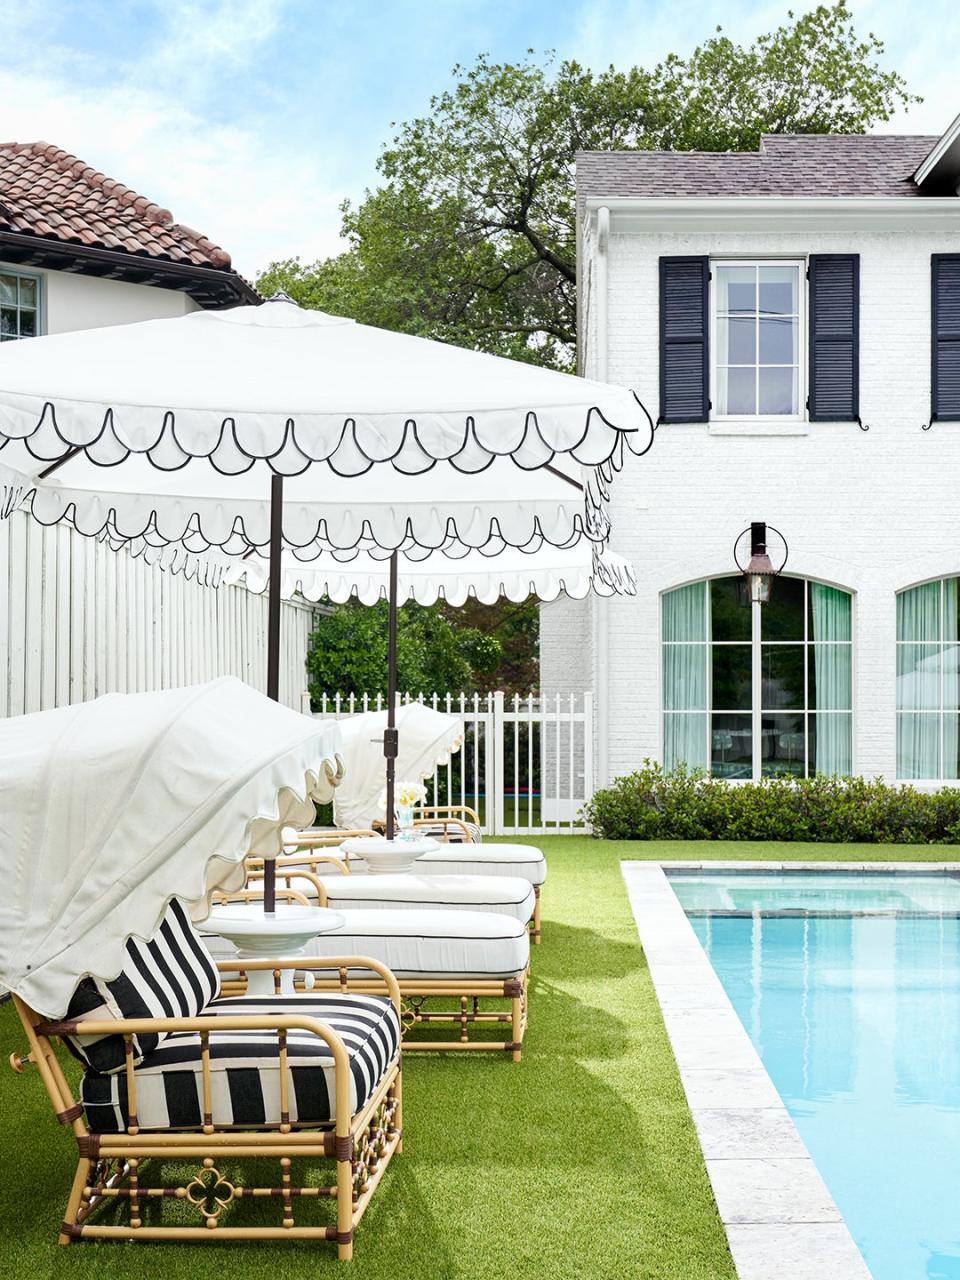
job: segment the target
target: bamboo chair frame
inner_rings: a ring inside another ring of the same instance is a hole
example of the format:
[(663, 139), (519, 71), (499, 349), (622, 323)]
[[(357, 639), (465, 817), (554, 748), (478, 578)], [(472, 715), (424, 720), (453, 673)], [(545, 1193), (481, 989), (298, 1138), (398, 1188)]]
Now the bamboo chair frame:
[[(528, 969), (519, 977), (504, 979), (437, 978), (397, 979), (402, 1003), (401, 1022), (404, 1052), (490, 1050), (509, 1052), (514, 1062), (521, 1061), (523, 1041), (528, 1021)], [(288, 896), (288, 900), (309, 903), (311, 894), (323, 908), (329, 904), (323, 880), (301, 865), (284, 866), (285, 859), (277, 859), (277, 896)], [(410, 1039), (408, 1032), (414, 1027), (432, 1023), (459, 1026), (459, 1040), (430, 1040)], [(248, 873), (246, 888), (226, 897), (242, 901), (263, 900), (263, 890), (252, 887), (263, 881), (263, 868), (255, 865)], [(500, 1041), (471, 1039), (469, 1032), (473, 1026), (510, 1024), (510, 1039)], [(241, 994), (245, 989), (245, 980), (226, 977), (223, 984), (225, 994)], [(384, 993), (383, 984), (361, 980), (352, 989), (373, 993)], [(510, 1010), (481, 1007), (481, 1002), (510, 1000)], [(228, 961), (219, 966), (225, 974), (234, 972), (242, 966)], [(424, 1010), (424, 1002), (439, 998), (444, 1007)], [(311, 990), (323, 991), (333, 989), (322, 981), (316, 981)], [(305, 890), (292, 888), (297, 880), (310, 886)], [(247, 859), (248, 865), (261, 860)]]
[[(221, 1238), (250, 1240), (281, 1239), (336, 1241), (340, 1261), (352, 1258), (353, 1235), (393, 1155), (402, 1151), (402, 1072), (399, 1054), (365, 1107), (351, 1115), (349, 1056), (337, 1032), (322, 1020), (294, 1013), (177, 1018), (45, 1020), (14, 994), (13, 999), (27, 1038), (28, 1052), (10, 1057), (10, 1066), (19, 1074), (28, 1063), (37, 1067), (59, 1122), (71, 1127), (78, 1149), (78, 1162), (58, 1239), (60, 1244), (96, 1239), (215, 1241)], [(170, 1130), (139, 1132), (131, 1036), (158, 1031), (198, 1031), (201, 1041), (203, 1123), (200, 1131)], [(276, 1032), (280, 1088), (281, 1124), (247, 1130), (213, 1122), (209, 1032), (231, 1030), (267, 1030)], [(75, 1099), (52, 1041), (58, 1036), (122, 1034), (126, 1048), (127, 1130), (118, 1134), (92, 1133), (86, 1124), (81, 1104)], [(329, 1126), (302, 1127), (288, 1120), (290, 1083), (286, 1039), (290, 1030), (309, 1030), (328, 1045), (334, 1058), (336, 1121)], [(324, 990), (387, 992), (399, 1016), (402, 995), (389, 968), (370, 958), (348, 956), (317, 959), (230, 961), (217, 967), (225, 971), (272, 969), (278, 981), (281, 968), (337, 971), (337, 979), (324, 983)], [(282, 1223), (274, 1226), (220, 1226), (219, 1215), (232, 1201), (248, 1197), (278, 1199), (281, 1204)], [(267, 1186), (236, 1186), (221, 1175), (216, 1164), (241, 1158), (279, 1161), (279, 1180)], [(183, 1185), (142, 1187), (139, 1180), (142, 1162), (181, 1158), (201, 1160), (195, 1176)], [(196, 1226), (144, 1225), (143, 1206), (166, 1196), (195, 1205), (204, 1224)], [(336, 1185), (313, 1187), (293, 1185), (292, 1159), (334, 1159)], [(323, 1198), (336, 1201), (336, 1225), (299, 1225), (294, 1216), (294, 1201)], [(127, 1225), (90, 1223), (96, 1210), (119, 1201), (128, 1204)], [(351, 981), (348, 972), (360, 968), (377, 974), (377, 981)]]

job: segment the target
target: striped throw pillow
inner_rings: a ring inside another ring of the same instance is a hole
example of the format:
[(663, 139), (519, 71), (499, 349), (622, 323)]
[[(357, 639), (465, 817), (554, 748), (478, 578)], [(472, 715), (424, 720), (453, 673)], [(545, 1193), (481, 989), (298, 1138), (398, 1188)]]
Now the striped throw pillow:
[[(191, 922), (185, 906), (178, 899), (173, 899), (154, 937), (145, 943), (133, 938), (127, 940), (125, 962), (120, 975), (108, 982), (86, 976), (77, 986), (67, 1012), (68, 1020), (197, 1016), (220, 992), (219, 972)], [(96, 1037), (82, 1036), (65, 1037), (69, 1047), (82, 1062), (99, 1073), (111, 1074), (123, 1070), (125, 1063), (124, 1039), (120, 1034)], [(133, 1036), (132, 1045), (135, 1064), (158, 1047), (171, 1034), (162, 1032)]]

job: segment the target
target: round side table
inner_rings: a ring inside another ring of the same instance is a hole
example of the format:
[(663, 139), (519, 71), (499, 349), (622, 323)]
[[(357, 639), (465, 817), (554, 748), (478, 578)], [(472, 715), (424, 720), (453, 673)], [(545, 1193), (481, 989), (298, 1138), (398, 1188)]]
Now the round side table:
[[(294, 959), (304, 956), (307, 944), (320, 934), (334, 930), (344, 923), (343, 915), (333, 910), (296, 904), (279, 904), (275, 913), (265, 913), (261, 902), (215, 905), (206, 920), (197, 924), (199, 932), (221, 936), (235, 944), (240, 960), (281, 959)], [(247, 972), (247, 995), (270, 996), (274, 994), (273, 972), (268, 969), (255, 969)], [(294, 968), (280, 970), (280, 994), (294, 994)]]
[(386, 874), (402, 872), (409, 872), (415, 861), (422, 855), (439, 847), (438, 842), (430, 837), (419, 837), (407, 840), (397, 838), (391, 841), (384, 837), (356, 836), (343, 841), (341, 848), (364, 861), (370, 874)]

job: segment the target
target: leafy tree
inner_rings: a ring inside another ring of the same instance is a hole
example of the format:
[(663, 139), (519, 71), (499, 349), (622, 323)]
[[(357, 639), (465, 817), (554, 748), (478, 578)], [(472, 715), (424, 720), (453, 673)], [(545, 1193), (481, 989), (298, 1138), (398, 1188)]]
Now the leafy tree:
[[(473, 627), (456, 624), (435, 608), (424, 608), (410, 602), (398, 610), (397, 658), (399, 691), (429, 695), (478, 689), (498, 668), (502, 651), (500, 640)], [(387, 686), (387, 604), (382, 601), (370, 607), (352, 601), (321, 615), (310, 638), (306, 663), (311, 697), (317, 704), (322, 693), (385, 695)]]
[(609, 149), (754, 150), (762, 133), (862, 132), (913, 99), (899, 74), (879, 66), (884, 44), (872, 34), (858, 37), (845, 1), (838, 0), (787, 22), (744, 48), (719, 31), (685, 59), (672, 54), (652, 69), (588, 71), (577, 62), (527, 56), (521, 63), (495, 63), (481, 56), (472, 68), (455, 67), (453, 88), (431, 98), (428, 114), (401, 125), (377, 163), (383, 182), (358, 204), (343, 205), (343, 229), (350, 248), (340, 256), (306, 266), (295, 259), (273, 264), (257, 283), (265, 292), (282, 287), (300, 302), (378, 325), (567, 369), (574, 363), (576, 312), (574, 173), (576, 151)]
[[(686, 59), (672, 54), (652, 69), (590, 71), (574, 61), (529, 55), (516, 65), (479, 57), (473, 67), (454, 67), (454, 87), (432, 98), (426, 115), (401, 125), (377, 162), (383, 182), (357, 205), (343, 204), (343, 229), (349, 248), (338, 256), (307, 265), (294, 258), (275, 263), (256, 282), (263, 293), (282, 288), (303, 305), (353, 317), (364, 322), (561, 368), (574, 365), (576, 314), (575, 156), (582, 149), (755, 150), (762, 133), (862, 132), (914, 99), (897, 73), (880, 67), (883, 45), (875, 35), (858, 36), (844, 0), (786, 21), (744, 48), (718, 30)], [(442, 604), (429, 611), (404, 606), (399, 633), (400, 687), (412, 691), (501, 688), (523, 693), (537, 684), (536, 604), (482, 606), (472, 603), (455, 613)], [(320, 621), (308, 661), (312, 691), (376, 692), (386, 687), (386, 609), (347, 605)]]

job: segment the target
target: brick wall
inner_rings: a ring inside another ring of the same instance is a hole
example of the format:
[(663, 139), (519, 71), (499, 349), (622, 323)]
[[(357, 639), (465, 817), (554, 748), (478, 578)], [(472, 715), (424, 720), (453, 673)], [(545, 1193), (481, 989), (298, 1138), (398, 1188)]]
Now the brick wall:
[[(754, 424), (738, 436), (709, 425), (664, 425), (646, 457), (629, 461), (613, 490), (613, 548), (634, 561), (639, 579), (638, 597), (609, 601), (609, 654), (604, 660), (592, 620), (598, 604), (588, 601), (545, 608), (542, 615), (542, 681), (545, 688), (578, 687), (585, 665), (591, 673), (585, 687), (598, 688), (598, 665), (605, 663), (609, 694), (597, 714), (598, 733), (606, 733), (611, 776), (630, 770), (645, 756), (661, 757), (659, 606), (661, 592), (687, 581), (733, 571), (734, 538), (753, 520), (764, 520), (782, 530), (790, 546), (789, 572), (833, 583), (854, 593), (854, 770), (867, 775), (895, 775), (895, 592), (920, 580), (960, 572), (960, 424), (940, 424), (925, 432), (930, 403), (930, 254), (960, 250), (960, 233), (916, 231), (797, 231), (786, 233), (613, 234), (609, 240), (609, 380), (633, 386), (655, 416), (658, 402), (658, 259), (661, 254), (727, 254), (796, 257), (815, 252), (859, 252), (861, 256), (861, 413), (869, 432), (853, 424), (777, 425), (761, 435)], [(595, 371), (593, 299), (584, 298), (585, 374)]]

